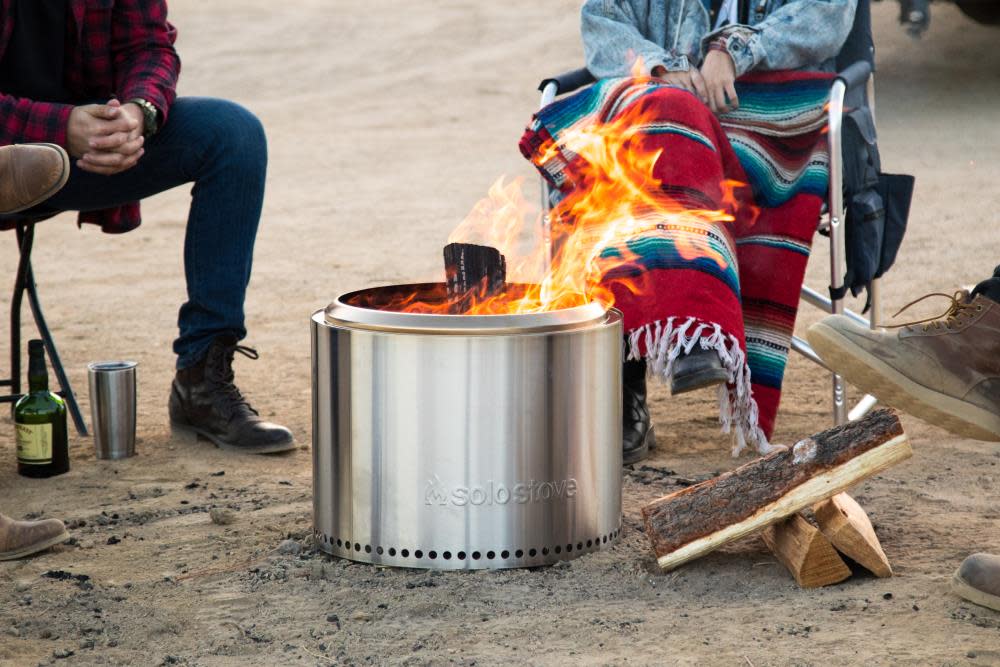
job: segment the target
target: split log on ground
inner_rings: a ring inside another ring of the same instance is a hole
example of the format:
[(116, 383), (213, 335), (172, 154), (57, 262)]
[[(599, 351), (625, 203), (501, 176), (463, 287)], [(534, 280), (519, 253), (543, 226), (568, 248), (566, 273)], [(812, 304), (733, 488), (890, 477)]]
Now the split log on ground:
[(892, 568), (882, 548), (869, 518), (862, 507), (846, 493), (841, 493), (812, 507), (820, 530), (839, 551), (870, 571), (878, 577), (892, 577)]
[(504, 256), (495, 248), (473, 244), (451, 243), (443, 248), (447, 288), (449, 296), (455, 303), (454, 312), (461, 312), (471, 306), (474, 301), (502, 293), (506, 283), (506, 264)]
[(833, 428), (802, 441), (788, 450), (775, 452), (718, 477), (687, 488), (653, 502), (642, 509), (646, 528), (661, 568), (670, 569), (772, 524), (803, 509), (843, 491), (858, 482), (910, 457), (912, 451), (895, 411), (883, 409), (873, 412), (864, 419)]
[(850, 577), (851, 571), (830, 542), (819, 530), (799, 514), (795, 514), (790, 517), (764, 529), (761, 534), (762, 539), (775, 556), (791, 573), (802, 588), (816, 588), (841, 582)]

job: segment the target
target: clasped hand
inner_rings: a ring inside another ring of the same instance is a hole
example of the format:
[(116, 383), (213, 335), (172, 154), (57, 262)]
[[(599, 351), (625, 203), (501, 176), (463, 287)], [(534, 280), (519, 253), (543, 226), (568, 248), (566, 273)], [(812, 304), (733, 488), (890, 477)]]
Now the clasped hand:
[(726, 51), (713, 49), (708, 52), (700, 69), (694, 68), (687, 71), (668, 72), (662, 66), (654, 68), (653, 75), (669, 84), (684, 88), (696, 95), (717, 114), (735, 110), (740, 105), (735, 88), (736, 71), (732, 57)]
[(130, 103), (123, 105), (117, 100), (112, 100), (106, 104), (77, 105), (70, 114), (67, 132), (68, 153), (75, 158), (80, 169), (97, 174), (112, 175), (125, 171), (135, 165), (144, 153), (143, 120), (142, 110), (136, 104)]

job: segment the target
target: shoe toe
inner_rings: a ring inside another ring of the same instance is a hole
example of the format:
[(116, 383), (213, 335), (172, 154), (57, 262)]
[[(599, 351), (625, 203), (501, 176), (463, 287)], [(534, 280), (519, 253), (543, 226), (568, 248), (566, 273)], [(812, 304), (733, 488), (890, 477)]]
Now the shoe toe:
[(966, 558), (958, 569), (957, 575), (967, 584), (973, 588), (991, 595), (1000, 596), (1000, 556), (981, 553), (976, 553)]
[(294, 441), (292, 433), (285, 427), (275, 423), (263, 421), (253, 424), (249, 429), (247, 434), (254, 443), (264, 445), (278, 445), (283, 444), (292, 445)]

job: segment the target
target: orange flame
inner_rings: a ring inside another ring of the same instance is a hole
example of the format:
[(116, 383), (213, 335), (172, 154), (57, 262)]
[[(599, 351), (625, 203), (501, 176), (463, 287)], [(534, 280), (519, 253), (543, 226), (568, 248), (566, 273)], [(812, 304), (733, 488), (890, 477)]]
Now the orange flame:
[[(507, 258), (507, 283), (519, 283), (518, 289), (474, 300), (465, 314), (515, 314), (559, 310), (597, 300), (610, 308), (615, 300), (605, 278), (609, 272), (635, 261), (637, 256), (626, 248), (628, 240), (664, 225), (678, 225), (695, 220), (705, 223), (727, 223), (735, 220), (731, 212), (736, 209), (736, 190), (744, 184), (729, 180), (721, 183), (724, 210), (691, 210), (665, 194), (652, 169), (663, 152), (642, 145), (643, 112), (625, 113), (608, 123), (582, 123), (562, 133), (558, 148), (553, 142), (539, 150), (539, 165), (562, 151), (578, 155), (580, 167), (573, 172), (575, 187), (547, 216), (551, 224), (551, 238), (538, 242), (539, 231), (544, 227), (542, 213), (525, 199), (520, 178), (508, 182), (501, 176), (449, 237), (449, 242), (473, 243), (495, 247)], [(453, 312), (454, 301), (414, 294), (380, 309), (442, 314)], [(674, 238), (678, 253), (685, 259), (709, 258), (725, 269), (726, 259), (710, 246), (704, 235), (684, 235)], [(637, 294), (644, 290), (642, 280), (616, 277), (613, 281)]]

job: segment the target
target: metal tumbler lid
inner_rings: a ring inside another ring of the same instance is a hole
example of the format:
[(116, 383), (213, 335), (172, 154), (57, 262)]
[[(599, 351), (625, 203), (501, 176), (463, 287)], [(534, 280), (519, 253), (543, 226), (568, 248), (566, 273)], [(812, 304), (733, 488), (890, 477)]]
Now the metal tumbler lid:
[(95, 372), (109, 373), (130, 370), (136, 368), (138, 362), (130, 361), (101, 361), (88, 364), (88, 370)]

